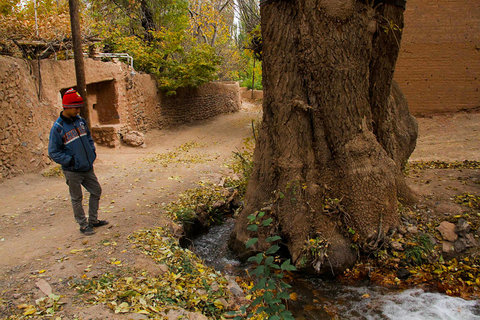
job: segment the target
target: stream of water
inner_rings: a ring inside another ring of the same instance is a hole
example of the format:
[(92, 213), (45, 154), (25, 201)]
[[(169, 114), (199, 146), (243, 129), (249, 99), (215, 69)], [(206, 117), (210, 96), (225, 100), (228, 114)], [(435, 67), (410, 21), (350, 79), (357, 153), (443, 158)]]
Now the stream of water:
[[(420, 289), (413, 289), (401, 291), (394, 291), (385, 288), (370, 286), (344, 286), (334, 281), (327, 281), (316, 278), (298, 278), (293, 283), (292, 291), (296, 292), (298, 299), (294, 302), (290, 302), (289, 308), (297, 320), (331, 320), (333, 314), (342, 319), (352, 319), (425, 320), (448, 320), (480, 320), (480, 301), (469, 301), (439, 293), (424, 292)], [(243, 266), (228, 249), (227, 244), (229, 236), (234, 224), (234, 219), (229, 219), (224, 224), (212, 227), (208, 233), (199, 237), (193, 241), (193, 250), (204, 260), (206, 264), (230, 274), (237, 274), (241, 272)]]

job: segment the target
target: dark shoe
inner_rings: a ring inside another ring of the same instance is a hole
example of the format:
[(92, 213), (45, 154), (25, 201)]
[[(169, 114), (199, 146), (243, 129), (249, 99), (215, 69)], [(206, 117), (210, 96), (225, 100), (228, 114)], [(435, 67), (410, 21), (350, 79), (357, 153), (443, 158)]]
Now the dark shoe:
[(85, 235), (91, 235), (95, 234), (95, 232), (91, 226), (87, 226), (83, 228), (80, 228), (80, 232), (84, 234)]
[(90, 223), (90, 226), (93, 227), (99, 227), (109, 224), (109, 222), (105, 220), (98, 220), (98, 221), (94, 223)]

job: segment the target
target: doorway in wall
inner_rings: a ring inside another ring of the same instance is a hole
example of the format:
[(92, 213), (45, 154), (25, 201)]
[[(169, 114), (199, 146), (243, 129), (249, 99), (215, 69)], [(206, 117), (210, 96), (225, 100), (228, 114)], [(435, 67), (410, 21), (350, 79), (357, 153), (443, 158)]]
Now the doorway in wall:
[(118, 107), (114, 80), (109, 80), (95, 83), (87, 84), (87, 97), (90, 110), (90, 116), (91, 126), (100, 125), (98, 126), (120, 124), (120, 117), (117, 108)]
[[(118, 106), (115, 88), (115, 80), (109, 80), (87, 84), (87, 98), (89, 107), (90, 127), (120, 124), (120, 117), (118, 111)], [(61, 97), (70, 88), (65, 88), (60, 90)]]

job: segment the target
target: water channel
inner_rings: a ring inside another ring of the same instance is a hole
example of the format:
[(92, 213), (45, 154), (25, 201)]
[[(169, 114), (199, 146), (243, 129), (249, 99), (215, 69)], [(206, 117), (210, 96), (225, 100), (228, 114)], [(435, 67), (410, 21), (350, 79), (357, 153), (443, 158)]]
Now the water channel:
[[(299, 277), (293, 281), (292, 291), (296, 292), (298, 299), (294, 302), (290, 302), (289, 308), (297, 320), (331, 320), (333, 314), (340, 319), (357, 319), (422, 320), (437, 320), (441, 319), (464, 320), (480, 320), (480, 301), (469, 301), (439, 293), (425, 292), (420, 289), (412, 289), (399, 291), (367, 285), (354, 287), (341, 285), (337, 281), (314, 278)], [(229, 236), (234, 224), (234, 219), (229, 219), (224, 224), (212, 227), (209, 232), (195, 239), (192, 246), (195, 253), (203, 259), (206, 264), (231, 275), (240, 274), (244, 268), (227, 246)]]

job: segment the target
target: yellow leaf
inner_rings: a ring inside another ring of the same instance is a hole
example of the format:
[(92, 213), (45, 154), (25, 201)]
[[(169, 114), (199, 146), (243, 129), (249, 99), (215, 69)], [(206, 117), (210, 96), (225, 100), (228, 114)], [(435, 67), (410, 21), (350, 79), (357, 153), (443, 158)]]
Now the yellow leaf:
[(23, 315), (31, 315), (35, 313), (36, 313), (37, 310), (36, 310), (35, 306), (31, 305), (28, 305), (25, 309)]
[(145, 310), (140, 310), (135, 313), (148, 315), (151, 313), (149, 311)]
[(119, 306), (118, 305), (115, 309), (115, 313), (125, 313), (129, 312), (129, 304), (126, 302), (121, 303)]
[(290, 294), (290, 300), (295, 301), (297, 301), (298, 298), (297, 293), (293, 292)]
[(44, 269), (40, 270), (39, 269), (38, 273), (41, 274), (46, 272), (46, 270)]

